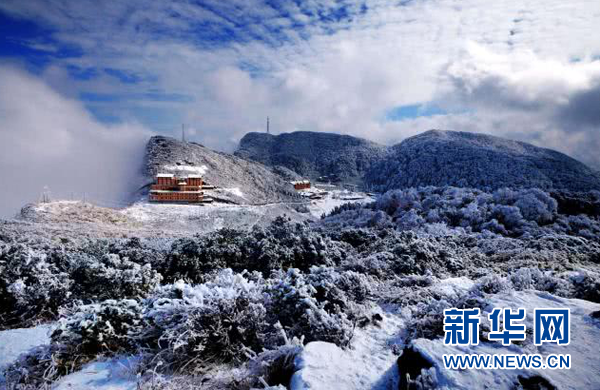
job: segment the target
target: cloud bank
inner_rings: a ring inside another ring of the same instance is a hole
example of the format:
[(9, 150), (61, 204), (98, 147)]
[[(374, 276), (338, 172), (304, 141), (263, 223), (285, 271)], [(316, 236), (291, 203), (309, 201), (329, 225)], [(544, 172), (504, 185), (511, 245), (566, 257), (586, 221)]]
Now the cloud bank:
[(63, 97), (39, 79), (12, 66), (0, 65), (0, 83), (4, 92), (0, 94), (0, 166), (2, 170), (3, 184), (1, 190), (0, 216), (7, 217), (13, 216), (23, 204), (39, 200), (46, 185), (54, 198), (81, 198), (85, 195), (90, 199), (113, 206), (123, 202), (139, 184), (144, 148), (149, 132), (138, 124), (125, 124), (114, 126), (106, 126), (94, 120), (79, 102)]

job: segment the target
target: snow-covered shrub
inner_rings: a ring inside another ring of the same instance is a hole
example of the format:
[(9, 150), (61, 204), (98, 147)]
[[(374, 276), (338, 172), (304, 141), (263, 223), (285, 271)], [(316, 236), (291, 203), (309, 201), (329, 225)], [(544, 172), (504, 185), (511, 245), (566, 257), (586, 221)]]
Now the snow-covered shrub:
[(307, 342), (318, 340), (331, 342), (341, 346), (347, 346), (352, 336), (352, 323), (344, 312), (328, 312), (326, 308), (328, 302), (318, 302), (317, 297), (317, 288), (309, 283), (304, 275), (297, 269), (289, 269), (285, 274), (275, 279), (267, 291), (269, 295), (269, 312), (275, 315), (288, 334), (297, 337), (304, 337)]
[(526, 268), (521, 268), (510, 274), (509, 279), (514, 289), (518, 291), (530, 289), (549, 292), (553, 294), (565, 297), (570, 297), (574, 294), (571, 283), (566, 283), (565, 280), (552, 275), (550, 271), (543, 271), (536, 268), (524, 267)]
[(94, 258), (86, 256), (81, 256), (74, 266), (70, 276), (74, 280), (73, 293), (80, 299), (89, 299), (98, 300), (143, 297), (160, 283), (162, 277), (157, 271), (153, 270), (150, 264), (142, 265), (131, 261), (116, 254), (106, 254), (98, 258)]
[(598, 303), (600, 303), (600, 275), (596, 273), (581, 271), (571, 277), (571, 281), (574, 287), (574, 297)]
[(6, 381), (10, 388), (21, 389), (33, 389), (44, 388), (60, 377), (77, 370), (101, 354), (111, 355), (126, 352), (137, 352), (139, 345), (136, 338), (143, 327), (142, 307), (134, 300), (108, 300), (99, 304), (85, 305), (81, 306), (61, 319), (52, 334), (50, 344), (38, 347), (23, 355), (7, 368), (5, 372)]
[(340, 263), (349, 249), (349, 245), (314, 231), (303, 224), (293, 224), (280, 216), (266, 228), (257, 227), (249, 232), (223, 229), (211, 234), (178, 240), (174, 244), (168, 259), (168, 267), (165, 272), (169, 280), (185, 279), (197, 282), (204, 282), (206, 274), (214, 270), (227, 267), (239, 272), (244, 270), (259, 271), (268, 276), (272, 270), (285, 269), (293, 267), (306, 271), (313, 265), (323, 265), (332, 266)]
[(20, 356), (11, 364), (5, 367), (4, 374), (5, 383), (0, 382), (0, 385), (6, 384), (6, 388), (18, 390), (49, 389), (53, 381), (70, 371), (73, 366), (69, 367), (60, 365), (60, 355), (59, 348), (55, 345), (45, 345), (34, 348), (27, 353)]
[(91, 359), (100, 353), (110, 353), (115, 354), (123, 352), (132, 352), (136, 350), (138, 343), (136, 339), (145, 326), (143, 316), (143, 307), (138, 301), (131, 299), (107, 300), (100, 303), (86, 305), (82, 305), (69, 315), (60, 319), (51, 337), (52, 343), (63, 346), (63, 352), (67, 355), (74, 356), (85, 356)]
[(362, 304), (370, 297), (372, 293), (371, 280), (366, 276), (356, 272), (350, 271), (343, 271), (339, 272), (330, 267), (312, 267), (306, 281), (316, 289), (315, 297), (319, 302), (324, 304), (324, 309), (331, 313), (345, 313), (354, 317), (358, 315), (355, 303)]
[(351, 271), (338, 272), (328, 267), (313, 267), (307, 276), (297, 269), (291, 269), (285, 274), (276, 271), (274, 279), (265, 280), (259, 272), (238, 274), (229, 269), (224, 269), (213, 275), (203, 284), (191, 285), (182, 281), (159, 287), (147, 298), (140, 300), (110, 300), (82, 306), (64, 314), (52, 336), (53, 354), (60, 367), (79, 366), (100, 354), (132, 353), (142, 348), (148, 354), (153, 355), (168, 368), (176, 371), (185, 367), (186, 372), (195, 372), (208, 364), (229, 363), (239, 364), (257, 356), (265, 349), (276, 349), (288, 343), (288, 337), (309, 341), (320, 340), (347, 346), (351, 338), (353, 325), (361, 314), (360, 306), (371, 295), (369, 278)]
[(455, 271), (463, 267), (463, 259), (452, 251), (449, 245), (440, 245), (436, 238), (425, 236), (421, 236), (412, 232), (402, 232), (389, 241), (391, 248), (391, 252), (396, 256), (396, 260), (392, 268), (395, 274), (418, 274), (423, 275), (432, 272), (436, 274), (444, 273), (447, 270)]
[[(475, 189), (448, 187), (422, 187), (388, 191), (381, 195), (375, 203), (369, 205), (346, 207), (335, 210), (321, 221), (323, 226), (338, 229), (346, 227), (387, 227), (388, 224), (399, 230), (420, 230), (439, 235), (450, 235), (453, 229), (463, 229), (465, 233), (487, 231), (509, 237), (539, 236), (552, 232), (580, 235), (589, 238), (600, 235), (600, 223), (595, 212), (587, 216), (563, 215), (559, 214), (558, 202), (547, 192), (534, 188), (517, 190), (504, 188), (488, 193)], [(384, 213), (379, 219), (386, 222), (382, 224), (366, 223), (378, 213)], [(589, 194), (571, 195), (571, 197), (579, 196), (589, 202)], [(582, 210), (596, 210), (590, 206)]]
[(388, 252), (379, 252), (363, 257), (354, 257), (348, 260), (344, 264), (344, 268), (364, 274), (375, 276), (381, 278), (389, 277), (393, 275), (392, 268), (396, 260), (396, 256), (392, 253)]
[(357, 210), (361, 209), (364, 207), (362, 204), (354, 202), (348, 202), (334, 207), (332, 211), (328, 214), (331, 215), (336, 215), (341, 214), (346, 211)]
[(87, 243), (80, 248), (80, 252), (84, 252), (92, 257), (99, 259), (108, 254), (118, 255), (122, 259), (141, 265), (149, 264), (155, 269), (160, 269), (164, 264), (168, 247), (166, 248), (157, 240), (142, 239), (138, 237), (133, 237), (128, 239), (98, 239)]
[(286, 388), (289, 384), (292, 376), (297, 369), (294, 361), (296, 357), (302, 350), (299, 340), (295, 339), (277, 348), (261, 352), (259, 355), (251, 359), (248, 363), (248, 370), (251, 377), (255, 378), (254, 388), (264, 388), (260, 384), (261, 379), (274, 389), (279, 387), (274, 386), (281, 386), (282, 390)]
[(204, 236), (197, 236), (193, 238), (185, 238), (175, 241), (169, 254), (167, 261), (168, 267), (165, 272), (169, 279), (174, 281), (182, 278), (196, 282), (203, 282), (205, 274), (217, 269), (226, 268), (228, 265), (241, 263), (245, 257), (243, 252), (245, 247), (244, 232), (228, 229), (222, 229), (218, 231)]
[(57, 314), (60, 307), (70, 299), (70, 289), (72, 282), (67, 273), (63, 272), (53, 264), (48, 262), (45, 254), (21, 244), (4, 246), (0, 248), (0, 327), (29, 326), (35, 321), (53, 318)]
[(321, 223), (330, 229), (344, 229), (349, 227), (382, 229), (395, 227), (391, 216), (385, 212), (380, 210), (373, 210), (371, 205), (367, 205), (362, 208), (355, 207), (348, 210), (337, 212), (333, 211), (332, 214), (323, 216)]
[[(131, 253), (125, 257), (110, 252), (111, 245), (105, 240), (85, 241), (81, 247), (67, 247), (59, 243), (38, 242), (35, 249), (23, 244), (1, 244), (0, 252), (0, 327), (27, 327), (37, 320), (50, 320), (56, 317), (61, 306), (68, 306), (79, 300), (88, 302), (100, 300), (143, 297), (160, 283), (162, 276), (141, 258), (134, 258), (139, 262), (130, 261)], [(118, 250), (123, 256), (128, 251)]]
[(546, 224), (552, 222), (558, 209), (557, 201), (547, 193), (538, 189), (529, 189), (519, 193), (514, 205), (518, 208), (525, 219), (529, 221), (533, 221), (539, 224)]
[(423, 290), (416, 290), (421, 292), (420, 296), (415, 297), (416, 293), (414, 289), (403, 289), (407, 295), (406, 302), (412, 302), (411, 314), (408, 320), (405, 341), (421, 337), (430, 339), (434, 339), (443, 336), (444, 310), (452, 308), (466, 309), (477, 308), (483, 309), (487, 306), (484, 290), (494, 290), (489, 288), (490, 278), (485, 278), (469, 290), (464, 291), (458, 290), (453, 293), (448, 293), (441, 290), (437, 290), (434, 285)]
[[(350, 245), (332, 239), (328, 236), (312, 230), (305, 224), (292, 224), (282, 218), (277, 218), (272, 224), (265, 229), (255, 228), (251, 234), (251, 239), (253, 254), (251, 258), (252, 269), (261, 271), (264, 275), (272, 270), (294, 268), (306, 271), (312, 266), (331, 266), (339, 264), (346, 255)], [(269, 268), (264, 268), (266, 263)]]
[(331, 237), (336, 240), (348, 243), (355, 248), (359, 248), (359, 252), (361, 247), (367, 247), (379, 239), (379, 238), (376, 232), (370, 229), (360, 228), (362, 229), (345, 229), (342, 231), (336, 231), (332, 232)]
[(520, 211), (519, 207), (500, 204), (501, 205), (495, 205), (492, 209), (492, 213), (495, 219), (501, 224), (509, 231), (514, 230), (520, 227), (524, 220), (523, 216)]
[(249, 353), (257, 353), (261, 351), (274, 330), (266, 319), (267, 312), (264, 303), (264, 282), (257, 283), (227, 269), (220, 272), (213, 281), (194, 286), (181, 282), (162, 287), (146, 301), (147, 311), (145, 316), (148, 326), (143, 336), (144, 342), (156, 349), (161, 357), (176, 368), (185, 366), (192, 369), (208, 362), (238, 362), (247, 360)]
[(553, 191), (551, 195), (558, 202), (558, 213), (566, 215), (579, 215), (583, 214), (596, 217), (600, 216), (600, 191), (594, 190), (586, 192), (576, 192), (564, 190)]
[(511, 283), (505, 278), (500, 277), (496, 274), (490, 274), (492, 275), (485, 276), (477, 281), (477, 283), (473, 286), (472, 290), (476, 295), (491, 294), (495, 294), (503, 292), (510, 291), (512, 287)]

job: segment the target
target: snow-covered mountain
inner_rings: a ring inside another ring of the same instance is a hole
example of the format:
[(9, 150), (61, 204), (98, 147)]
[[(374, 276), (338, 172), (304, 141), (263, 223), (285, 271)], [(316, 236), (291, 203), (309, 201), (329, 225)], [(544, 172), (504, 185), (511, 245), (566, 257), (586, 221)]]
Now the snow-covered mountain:
[(387, 153), (387, 147), (360, 138), (339, 134), (299, 131), (295, 132), (273, 135), (265, 133), (248, 133), (241, 139), (238, 151), (234, 154), (240, 157), (260, 162), (273, 167), (280, 166), (287, 168), (304, 177), (315, 178), (322, 176), (327, 176), (333, 181), (340, 181), (348, 183), (362, 182), (363, 176), (374, 163), (382, 159)]
[(284, 133), (276, 136), (264, 133), (248, 133), (242, 138), (236, 155), (274, 167), (283, 167), (305, 177), (329, 176), (343, 183), (364, 184), (366, 188), (383, 192), (392, 189), (426, 186), (444, 186), (469, 187), (490, 190), (506, 187), (515, 188), (539, 188), (547, 190), (560, 190), (579, 191), (600, 190), (600, 174), (578, 161), (560, 152), (534, 146), (530, 144), (487, 135), (452, 131), (430, 130), (390, 147), (379, 145), (366, 140), (350, 136), (327, 133), (303, 132)]
[(425, 186), (442, 186), (446, 185), (487, 189), (495, 189), (504, 187), (517, 188), (534, 188), (579, 191), (600, 190), (600, 175), (582, 163), (566, 155), (553, 150), (541, 148), (529, 144), (487, 135), (450, 131), (432, 130), (407, 139), (391, 148), (389, 156), (373, 166), (366, 176), (367, 186), (380, 191), (403, 188)]
[[(482, 171), (465, 166), (487, 163), (488, 175), (515, 187), (491, 191), (446, 186), (394, 189), (371, 199), (357, 200), (346, 191), (329, 191), (329, 196), (301, 203), (248, 204), (273, 197), (284, 197), (290, 186), (278, 173), (259, 163), (163, 137), (154, 137), (147, 146), (147, 178), (160, 171), (199, 173), (237, 204), (155, 204), (142, 201), (123, 209), (109, 209), (78, 201), (57, 201), (26, 206), (17, 220), (0, 222), (0, 389), (180, 389), (184, 388), (298, 390), (340, 388), (353, 390), (422, 389), (600, 389), (600, 206), (600, 192), (552, 191), (517, 187), (548, 177), (553, 187), (581, 189), (587, 167), (559, 153), (499, 139), (462, 133), (430, 132), (395, 146), (392, 156), (380, 158), (383, 165), (412, 160), (398, 150), (424, 162), (413, 171), (441, 181), (462, 175), (482, 180)], [(522, 355), (570, 355), (571, 369), (446, 370), (442, 355), (459, 353)], [(536, 345), (530, 331), (536, 308), (570, 309), (570, 343), (566, 345)], [(445, 345), (444, 309), (480, 309), (479, 343), (468, 346)], [(489, 316), (495, 308), (527, 309), (525, 339), (506, 347), (490, 337), (492, 323)], [(450, 165), (455, 158), (459, 166), (426, 166), (433, 159), (431, 148)], [(507, 170), (539, 172), (519, 181)], [(388, 181), (393, 184), (398, 172), (392, 170)], [(461, 184), (484, 186), (479, 180)]]
[(146, 159), (145, 172), (149, 181), (159, 172), (173, 173), (179, 171), (185, 173), (194, 173), (201, 174), (204, 180), (209, 184), (218, 187), (209, 195), (217, 200), (238, 204), (259, 204), (289, 201), (294, 198), (295, 194), (293, 188), (285, 178), (264, 165), (229, 154), (212, 150), (194, 142), (182, 142), (170, 137), (154, 136), (149, 140), (146, 150)]

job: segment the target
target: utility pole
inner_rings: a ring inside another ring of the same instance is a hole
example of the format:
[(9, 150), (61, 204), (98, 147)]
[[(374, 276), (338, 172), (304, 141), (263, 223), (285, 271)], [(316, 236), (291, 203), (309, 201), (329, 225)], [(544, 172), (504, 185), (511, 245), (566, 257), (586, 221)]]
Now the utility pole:
[(270, 134), (270, 121), (268, 116), (267, 119), (267, 134)]
[(184, 126), (186, 125), (182, 124), (182, 142), (184, 143), (186, 142), (185, 135), (185, 128)]
[(50, 190), (48, 186), (44, 186), (43, 189), (41, 198), (41, 202), (44, 203), (49, 203), (51, 199)]

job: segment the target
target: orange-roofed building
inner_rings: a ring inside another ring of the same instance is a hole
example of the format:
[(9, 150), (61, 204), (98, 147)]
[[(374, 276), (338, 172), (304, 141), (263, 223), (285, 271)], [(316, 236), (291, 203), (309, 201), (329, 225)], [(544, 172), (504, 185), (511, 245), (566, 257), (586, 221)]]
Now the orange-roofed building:
[(204, 196), (202, 189), (203, 184), (202, 177), (198, 175), (178, 176), (171, 174), (158, 173), (156, 177), (156, 182), (151, 187), (149, 197), (150, 202), (160, 202), (169, 203), (173, 202), (190, 203), (198, 203), (203, 202)]

